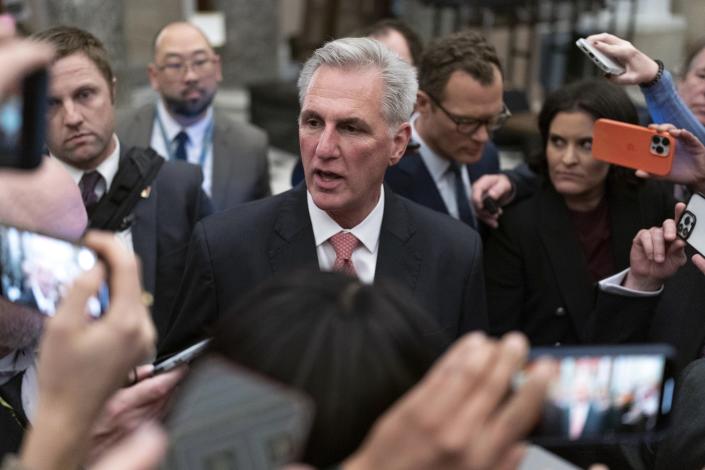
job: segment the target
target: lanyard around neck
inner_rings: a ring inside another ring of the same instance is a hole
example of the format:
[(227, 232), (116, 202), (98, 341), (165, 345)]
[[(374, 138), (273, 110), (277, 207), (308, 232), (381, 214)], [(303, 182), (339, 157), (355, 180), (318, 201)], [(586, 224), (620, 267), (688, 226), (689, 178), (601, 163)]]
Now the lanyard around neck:
[[(198, 162), (199, 166), (203, 167), (208, 153), (212, 144), (213, 124), (213, 120), (212, 117), (205, 131), (202, 140), (201, 151)], [(171, 141), (168, 137), (166, 130), (159, 114), (159, 110), (155, 108), (155, 119), (160, 130), (169, 161), (175, 159), (171, 149)]]

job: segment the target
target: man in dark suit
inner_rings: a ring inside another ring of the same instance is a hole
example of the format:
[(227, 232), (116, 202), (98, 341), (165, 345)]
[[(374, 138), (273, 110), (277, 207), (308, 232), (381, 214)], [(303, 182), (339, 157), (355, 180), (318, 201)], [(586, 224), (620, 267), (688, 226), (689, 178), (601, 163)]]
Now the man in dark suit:
[(388, 169), (385, 181), (395, 192), (421, 204), (459, 219), (476, 228), (477, 220), (470, 203), (471, 185), (470, 165), (482, 164), (483, 168), (475, 168), (475, 179), (483, 174), (496, 173), (500, 170), (496, 150), (489, 140), (492, 132), (500, 127), (509, 115), (503, 100), (503, 79), (501, 65), (494, 48), (481, 35), (471, 32), (459, 32), (436, 40), (425, 51), (418, 67), (419, 85), (416, 107), (416, 114), (412, 120), (412, 140), (416, 145), (409, 148), (399, 164)]
[(213, 50), (204, 34), (193, 25), (185, 22), (167, 24), (157, 35), (154, 46), (154, 58), (148, 69), (151, 87), (161, 95), (158, 102), (144, 105), (120, 119), (117, 133), (125, 147), (150, 147), (169, 160), (182, 159), (201, 166), (204, 174), (203, 188), (211, 197), (215, 209), (220, 210), (270, 195), (270, 187), (267, 154), (268, 144), (265, 132), (251, 125), (234, 121), (224, 111), (212, 106), (218, 83), (222, 79), (220, 58)]
[[(186, 251), (193, 227), (198, 220), (211, 212), (210, 202), (201, 189), (202, 176), (199, 167), (183, 162), (165, 162), (151, 184), (143, 189), (136, 186), (137, 182), (120, 177), (124, 167), (132, 163), (114, 133), (114, 107), (115, 83), (105, 49), (95, 37), (77, 28), (57, 27), (39, 33), (35, 38), (51, 43), (58, 52), (50, 71), (47, 145), (52, 156), (61, 161), (79, 186), (89, 213), (90, 225), (94, 226), (96, 212), (104, 195), (119, 196), (114, 190), (117, 186), (135, 194), (138, 199), (126, 221), (116, 234), (126, 246), (138, 254), (142, 262), (143, 285), (154, 297), (152, 312), (154, 320), (161, 338), (170, 322), (169, 317), (179, 281), (183, 273)], [(152, 163), (161, 158), (153, 154)]]
[(487, 325), (480, 239), (476, 232), (465, 225), (400, 197), (382, 185), (386, 168), (397, 163), (406, 148), (411, 131), (408, 118), (414, 105), (417, 86), (412, 68), (376, 41), (365, 38), (347, 38), (331, 42), (315, 52), (306, 64), (299, 79), (301, 110), (299, 121), (299, 138), (306, 183), (275, 197), (258, 201), (212, 216), (197, 225), (189, 250), (186, 273), (177, 303), (180, 310), (165, 342), (165, 351), (172, 351), (194, 339), (192, 332), (210, 324), (229, 309), (242, 295), (273, 274), (309, 267), (324, 270), (338, 269), (355, 275), (364, 283), (389, 277), (409, 291), (452, 338), (472, 329), (485, 329)]

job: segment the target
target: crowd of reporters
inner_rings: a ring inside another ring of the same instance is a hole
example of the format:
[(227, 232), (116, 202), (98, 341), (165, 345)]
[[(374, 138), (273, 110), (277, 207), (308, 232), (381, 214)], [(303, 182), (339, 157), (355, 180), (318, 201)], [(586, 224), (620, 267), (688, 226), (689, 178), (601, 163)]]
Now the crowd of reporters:
[[(0, 386), (12, 383), (20, 393), (1, 394), (4, 417), (17, 432), (3, 437), (7, 468), (154, 468), (162, 458), (169, 440), (157, 422), (187, 371), (183, 368), (152, 377), (152, 360), (178, 351), (205, 335), (214, 337), (208, 351), (303, 391), (312, 398), (317, 413), (300, 462), (320, 468), (517, 468), (526, 449), (523, 439), (536, 423), (556, 367), (550, 359), (538, 360), (521, 387), (507, 395), (531, 345), (602, 344), (663, 341), (676, 347), (678, 368), (685, 371), (671, 429), (657, 445), (626, 449), (593, 449), (575, 460), (652, 468), (695, 468), (705, 463), (697, 433), (705, 422), (695, 414), (705, 331), (699, 321), (705, 259), (688, 251), (675, 232), (684, 193), (698, 191), (705, 181), (705, 137), (691, 75), (691, 62), (680, 81), (679, 98), (669, 72), (627, 42), (605, 33), (587, 39), (626, 67), (623, 75), (571, 84), (548, 94), (537, 119), (543, 149), (521, 168), (499, 173), (497, 150), (489, 140), (510, 114), (503, 101), (503, 71), (493, 47), (479, 34), (461, 32), (433, 41), (421, 56), (412, 33), (390, 21), (361, 34), (375, 39), (345, 38), (325, 44), (304, 66), (299, 82), (300, 104), (299, 133), (304, 183), (278, 196), (268, 196), (262, 131), (230, 124), (211, 105), (220, 76), (220, 60), (200, 31), (185, 23), (168, 24), (157, 36), (149, 80), (162, 97), (140, 130), (136, 114), (117, 127), (114, 117), (115, 82), (101, 42), (78, 28), (56, 27), (25, 40), (14, 39), (11, 25), (1, 22), (0, 64), (0, 94), (6, 94), (27, 72), (46, 65), (50, 73), (47, 147), (50, 155), (35, 172), (3, 171), (0, 177), (0, 222), (69, 239), (80, 240), (99, 254), (103, 264), (77, 278), (52, 319), (0, 299)], [(655, 126), (679, 141), (671, 173), (663, 179), (596, 161), (591, 155), (593, 124), (599, 118), (638, 123), (636, 109), (620, 85), (640, 84)], [(155, 170), (134, 189), (136, 203), (116, 222), (99, 222), (116, 181), (123, 182), (126, 160)], [(110, 288), (110, 307), (98, 321), (87, 320), (84, 305), (105, 280)], [(228, 131), (240, 135), (224, 147), (241, 166), (237, 178), (227, 172), (220, 141)], [(408, 54), (391, 52), (383, 43), (394, 33), (406, 36)], [(168, 155), (131, 149), (148, 145)], [(501, 208), (487, 208), (487, 195)]]

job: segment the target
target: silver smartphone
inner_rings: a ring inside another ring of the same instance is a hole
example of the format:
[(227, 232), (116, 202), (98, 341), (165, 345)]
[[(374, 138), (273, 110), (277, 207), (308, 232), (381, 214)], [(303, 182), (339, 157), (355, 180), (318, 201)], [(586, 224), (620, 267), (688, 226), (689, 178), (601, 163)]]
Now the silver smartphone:
[(229, 362), (217, 356), (205, 356), (196, 362), (180, 390), (173, 408), (167, 417), (166, 422), (170, 445), (163, 469), (178, 470), (258, 470), (279, 468), (299, 458), (310, 431), (313, 415), (313, 407), (308, 398), (297, 392)]
[(581, 51), (599, 68), (606, 73), (612, 75), (620, 75), (626, 72), (626, 69), (620, 64), (610, 57), (601, 52), (584, 39), (581, 38), (576, 41), (576, 44)]
[(693, 193), (688, 202), (685, 210), (678, 221), (677, 228), (677, 235), (701, 254), (705, 256), (705, 196), (700, 193)]
[[(59, 303), (72, 282), (78, 275), (93, 268), (98, 261), (97, 253), (87, 247), (64, 240), (6, 225), (0, 225), (0, 292), (4, 298), (12, 302), (31, 307), (48, 316), (53, 316), (56, 312)], [(87, 308), (90, 315), (97, 318), (108, 308), (108, 287), (103, 283), (97, 295), (88, 299)]]

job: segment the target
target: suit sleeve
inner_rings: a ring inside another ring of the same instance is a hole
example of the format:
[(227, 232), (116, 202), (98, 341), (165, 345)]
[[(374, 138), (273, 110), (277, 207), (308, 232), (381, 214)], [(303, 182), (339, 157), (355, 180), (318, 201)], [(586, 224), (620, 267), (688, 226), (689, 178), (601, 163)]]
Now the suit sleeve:
[(257, 149), (257, 160), (259, 163), (258, 176), (255, 190), (254, 199), (260, 199), (271, 195), (269, 164), (268, 151), (268, 142), (266, 136), (264, 136), (263, 140)]
[(158, 351), (160, 357), (170, 355), (207, 336), (207, 328), (217, 317), (217, 299), (211, 260), (207, 241), (206, 230), (203, 222), (199, 222), (194, 229), (188, 249), (185, 268), (176, 299), (172, 316), (172, 322), (167, 329), (164, 338), (159, 342)]
[(461, 327), (460, 334), (474, 330), (488, 331), (488, 320), (485, 290), (485, 284), (483, 268), (482, 244), (479, 235), (474, 238), (472, 253), (472, 263), (469, 274), (463, 299), (464, 305), (464, 313), (463, 315), (464, 323)]
[(512, 229), (505, 223), (500, 223), (500, 227), (490, 232), (485, 244), (485, 251), (484, 268), (487, 287), (487, 300), (489, 319), (489, 333), (495, 336), (500, 336), (510, 331), (521, 330), (521, 323), (524, 306), (525, 287), (522, 255), (517, 241), (512, 239)]
[(635, 297), (605, 292), (599, 288), (595, 307), (589, 318), (585, 332), (585, 342), (590, 343), (610, 344), (644, 342), (648, 342), (652, 316), (661, 298), (661, 295), (650, 297)]

